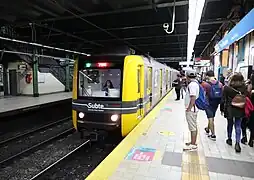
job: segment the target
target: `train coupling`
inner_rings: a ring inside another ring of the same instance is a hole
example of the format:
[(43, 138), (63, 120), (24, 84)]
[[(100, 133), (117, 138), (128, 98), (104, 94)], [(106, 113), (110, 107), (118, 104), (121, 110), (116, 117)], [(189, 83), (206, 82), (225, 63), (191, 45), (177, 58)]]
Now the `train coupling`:
[(104, 140), (108, 133), (105, 131), (95, 131), (89, 132), (84, 131), (80, 132), (81, 134), (81, 139), (85, 138), (83, 137), (90, 139), (91, 142), (95, 142), (100, 140)]

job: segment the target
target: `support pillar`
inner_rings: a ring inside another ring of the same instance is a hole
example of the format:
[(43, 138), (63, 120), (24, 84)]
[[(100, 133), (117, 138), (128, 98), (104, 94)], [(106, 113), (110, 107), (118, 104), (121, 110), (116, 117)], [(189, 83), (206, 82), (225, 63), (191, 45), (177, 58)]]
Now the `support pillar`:
[(65, 61), (65, 74), (66, 72), (65, 77), (66, 75), (65, 80), (66, 78), (65, 84), (66, 82), (65, 87), (65, 91), (68, 92), (70, 91), (70, 64), (69, 57), (67, 54), (66, 58), (67, 58)]
[(8, 72), (7, 71), (8, 63), (4, 63), (3, 66), (3, 84), (4, 88), (3, 86), (4, 90), (4, 96), (7, 96), (9, 94), (8, 91)]
[[(32, 67), (33, 73), (32, 72), (33, 76), (32, 74), (33, 85), (33, 96), (35, 97), (39, 97), (38, 84), (38, 57), (37, 57), (34, 55), (38, 52), (37, 51), (36, 47), (33, 47), (33, 58), (32, 56), (33, 63), (32, 61), (33, 65), (33, 69)], [(32, 42), (36, 42), (36, 30), (33, 23), (32, 25), (31, 23), (32, 33)]]

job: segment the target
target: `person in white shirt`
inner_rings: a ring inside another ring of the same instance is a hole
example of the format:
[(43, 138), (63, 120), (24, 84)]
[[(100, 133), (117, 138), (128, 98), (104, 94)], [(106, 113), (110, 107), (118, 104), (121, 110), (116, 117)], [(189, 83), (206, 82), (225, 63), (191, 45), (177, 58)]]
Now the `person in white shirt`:
[(195, 105), (195, 102), (196, 100), (199, 96), (199, 89), (200, 87), (198, 81), (194, 78), (196, 78), (196, 72), (194, 71), (188, 71), (190, 72), (186, 72), (188, 84), (185, 99), (186, 118), (188, 125), (189, 130), (191, 133), (191, 142), (189, 142), (185, 144), (187, 146), (183, 149), (186, 150), (196, 150), (197, 148), (196, 142), (197, 138), (197, 119), (198, 109)]

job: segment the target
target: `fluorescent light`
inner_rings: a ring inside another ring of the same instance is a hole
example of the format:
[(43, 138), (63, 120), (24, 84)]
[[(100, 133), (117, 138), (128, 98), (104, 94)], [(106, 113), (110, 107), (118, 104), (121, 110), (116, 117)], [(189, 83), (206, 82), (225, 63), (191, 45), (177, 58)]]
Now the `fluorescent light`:
[(206, 0), (193, 0), (189, 1), (189, 11), (188, 28), (188, 38), (187, 55), (187, 61), (188, 63), (187, 65), (188, 67), (191, 59), (194, 46), (196, 38), (196, 37), (199, 33), (199, 30), (198, 30), (200, 22), (203, 9), (205, 1)]
[(71, 53), (83, 55), (90, 56), (90, 54), (85, 54), (87, 53), (80, 52), (69, 50), (64, 49), (55, 47), (53, 47), (41, 44), (30, 42), (23, 41), (15, 39), (8, 38), (0, 36), (0, 39), (8, 41), (16, 42), (19, 43), (26, 44), (34, 46), (42, 47), (50, 49), (58, 50), (60, 51), (69, 52)]

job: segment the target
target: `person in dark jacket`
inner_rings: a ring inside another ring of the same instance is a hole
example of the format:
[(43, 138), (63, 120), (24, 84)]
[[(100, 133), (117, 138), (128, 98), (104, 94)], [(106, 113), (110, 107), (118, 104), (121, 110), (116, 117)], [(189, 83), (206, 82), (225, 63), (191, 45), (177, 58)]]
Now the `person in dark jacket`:
[(180, 80), (181, 76), (180, 73), (178, 76), (177, 74), (177, 79), (173, 81), (173, 86), (175, 87), (176, 97), (177, 95), (176, 101), (180, 100), (180, 96), (181, 84), (181, 78)]
[[(253, 130), (252, 130), (253, 128), (248, 125), (250, 125), (252, 124), (250, 123), (248, 123), (251, 117), (250, 118), (244, 117), (242, 120), (241, 126), (242, 130), (242, 136), (241, 143), (243, 143), (243, 144), (247, 143), (247, 131), (246, 131), (248, 126), (249, 126), (250, 132), (251, 130), (251, 135), (249, 143), (250, 146), (253, 147), (253, 141), (251, 139), (253, 138), (251, 138), (253, 135)], [(247, 80), (246, 82), (247, 94), (247, 98), (248, 96), (251, 100), (251, 97), (252, 85), (250, 80)]]
[[(249, 116), (248, 126), (250, 130), (250, 137), (248, 145), (251, 147), (253, 147), (254, 141), (254, 112), (252, 112), (250, 118)], [(251, 84), (251, 88), (249, 88), (250, 95), (250, 99), (253, 105), (254, 105), (254, 74), (253, 72), (250, 78)]]
[(232, 145), (232, 134), (233, 126), (235, 126), (236, 142), (235, 147), (235, 151), (237, 152), (241, 152), (240, 142), (241, 136), (241, 122), (242, 120), (245, 116), (245, 112), (244, 108), (242, 108), (236, 107), (231, 105), (233, 99), (240, 91), (242, 95), (247, 95), (247, 89), (245, 85), (244, 78), (240, 73), (235, 73), (231, 78), (228, 84), (229, 85), (224, 86), (223, 95), (221, 104), (220, 109), (225, 118), (227, 118), (228, 123), (227, 126), (227, 130), (228, 138), (225, 142), (229, 145)]
[(223, 74), (220, 74), (220, 80), (219, 78), (220, 81), (223, 85), (224, 87), (225, 83), (225, 78)]

